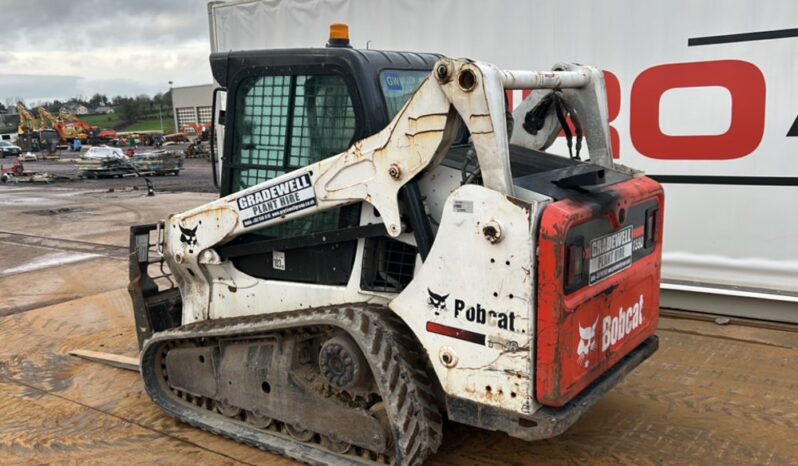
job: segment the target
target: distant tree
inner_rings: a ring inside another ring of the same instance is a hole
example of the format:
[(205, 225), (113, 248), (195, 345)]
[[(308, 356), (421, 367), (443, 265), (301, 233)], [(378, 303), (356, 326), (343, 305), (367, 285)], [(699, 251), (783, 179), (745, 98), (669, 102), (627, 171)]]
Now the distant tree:
[(0, 102), (0, 111), (5, 112), (7, 108), (4, 104)]
[(171, 110), (173, 104), (172, 103), (172, 91), (170, 88), (170, 90), (166, 92), (163, 96), (164, 104)]
[(136, 100), (128, 97), (117, 97), (114, 101), (116, 106), (122, 120), (129, 124), (131, 124), (135, 122), (142, 116), (141, 107)]
[(89, 99), (88, 104), (91, 109), (96, 108), (100, 106), (106, 106), (108, 103), (108, 98), (104, 94), (96, 93)]
[(152, 100), (148, 95), (144, 94), (139, 94), (141, 95), (136, 96), (135, 101), (139, 108), (141, 115), (144, 116), (152, 112)]
[(172, 113), (171, 91), (167, 91), (166, 93), (159, 93), (154, 95), (152, 100), (156, 107), (162, 111), (165, 116), (171, 115)]
[(22, 97), (8, 97), (4, 99), (5, 104), (0, 103), (0, 109), (15, 107), (18, 101), (30, 110), (35, 110), (36, 107), (41, 106), (51, 113), (57, 114), (61, 108), (70, 105), (84, 105), (91, 110), (100, 106), (112, 106), (119, 113), (121, 120), (129, 124), (145, 118), (156, 116), (161, 112), (164, 118), (171, 118), (172, 110), (171, 90), (164, 93), (160, 93), (150, 96), (143, 94), (134, 97), (124, 96), (110, 96), (100, 93), (95, 93), (88, 100), (81, 96), (73, 97), (65, 100), (37, 101), (26, 103)]
[(45, 109), (52, 113), (56, 113), (60, 111), (61, 107), (63, 107), (64, 103), (57, 99), (49, 103), (42, 105)]

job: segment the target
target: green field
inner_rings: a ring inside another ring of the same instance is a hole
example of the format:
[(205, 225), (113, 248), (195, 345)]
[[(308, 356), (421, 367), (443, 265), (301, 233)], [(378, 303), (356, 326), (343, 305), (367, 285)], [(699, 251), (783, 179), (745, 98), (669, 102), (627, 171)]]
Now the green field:
[(80, 115), (79, 118), (86, 123), (96, 127), (107, 129), (112, 129), (116, 127), (121, 124), (121, 120), (118, 113), (112, 113), (114, 114), (100, 115)]
[[(154, 117), (150, 116), (133, 124), (120, 129), (120, 131), (161, 131), (161, 121), (158, 116)], [(163, 130), (165, 134), (175, 133), (174, 121), (171, 115), (163, 115)]]
[[(155, 118), (148, 118), (144, 120), (141, 120), (131, 125), (118, 127), (116, 130), (120, 132), (143, 131), (161, 131), (161, 124), (159, 118)], [(170, 134), (175, 133), (174, 121), (170, 116), (168, 119), (164, 116), (163, 125), (164, 134)], [(85, 122), (90, 124), (96, 128), (111, 129), (116, 125), (109, 125), (102, 122), (98, 123), (93, 121), (88, 121), (84, 118), (80, 118)], [(10, 127), (4, 128), (0, 127), (0, 134), (11, 133), (16, 133), (18, 127)]]
[[(107, 129), (116, 129), (121, 132), (130, 131), (160, 131), (161, 127), (161, 123), (157, 113), (148, 115), (131, 125), (124, 125), (118, 113), (104, 115), (84, 115), (80, 116), (81, 120), (95, 127)], [(174, 121), (171, 113), (164, 112), (163, 117), (163, 128), (165, 134), (174, 133)]]
[[(161, 131), (161, 121), (157, 112), (143, 117), (138, 121), (130, 125), (125, 125), (122, 121), (118, 113), (99, 115), (78, 115), (79, 119), (88, 124), (96, 128), (107, 129), (115, 129), (120, 132), (135, 131)], [(174, 119), (171, 112), (163, 112), (163, 130), (165, 134), (175, 133)], [(10, 133), (18, 131), (16, 127), (10, 127), (6, 128), (0, 128), (0, 133)]]

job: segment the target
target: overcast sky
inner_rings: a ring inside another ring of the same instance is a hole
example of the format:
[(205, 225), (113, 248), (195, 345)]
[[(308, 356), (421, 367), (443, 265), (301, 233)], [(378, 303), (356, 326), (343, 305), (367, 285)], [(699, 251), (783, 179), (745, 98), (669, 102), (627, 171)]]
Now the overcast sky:
[(97, 92), (110, 96), (123, 95), (153, 94), (167, 91), (171, 80), (175, 86), (210, 83), (212, 79), (208, 62), (209, 46), (206, 0), (0, 0), (0, 101), (4, 102), (15, 97), (23, 97), (27, 103), (81, 95), (87, 98)]

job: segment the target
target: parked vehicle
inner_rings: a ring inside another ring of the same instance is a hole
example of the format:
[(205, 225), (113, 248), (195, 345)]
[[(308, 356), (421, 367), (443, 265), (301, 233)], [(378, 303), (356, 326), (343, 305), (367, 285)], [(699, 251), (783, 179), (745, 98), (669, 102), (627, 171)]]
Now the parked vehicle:
[(7, 156), (18, 157), (22, 152), (20, 147), (9, 142), (10, 141), (0, 140), (0, 158), (4, 158)]

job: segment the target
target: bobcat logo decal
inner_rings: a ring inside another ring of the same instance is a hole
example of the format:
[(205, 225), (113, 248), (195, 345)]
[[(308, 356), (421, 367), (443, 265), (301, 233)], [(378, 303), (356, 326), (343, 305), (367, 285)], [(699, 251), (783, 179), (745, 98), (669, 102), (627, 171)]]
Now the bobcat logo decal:
[(444, 295), (440, 295), (433, 292), (428, 288), (428, 294), (429, 296), (428, 303), (431, 307), (435, 309), (435, 316), (439, 315), (440, 311), (446, 310), (446, 300), (450, 294)]
[(597, 317), (591, 327), (583, 327), (579, 324), (579, 332), (580, 340), (577, 348), (578, 360), (579, 364), (587, 368), (590, 362), (587, 357), (591, 351), (595, 349), (597, 345), (595, 337), (597, 327), (598, 319)]
[(198, 227), (196, 226), (192, 229), (185, 228), (180, 225), (181, 234), (180, 238), (180, 242), (188, 246), (188, 252), (192, 255), (194, 251), (194, 248), (197, 244), (196, 231)]

